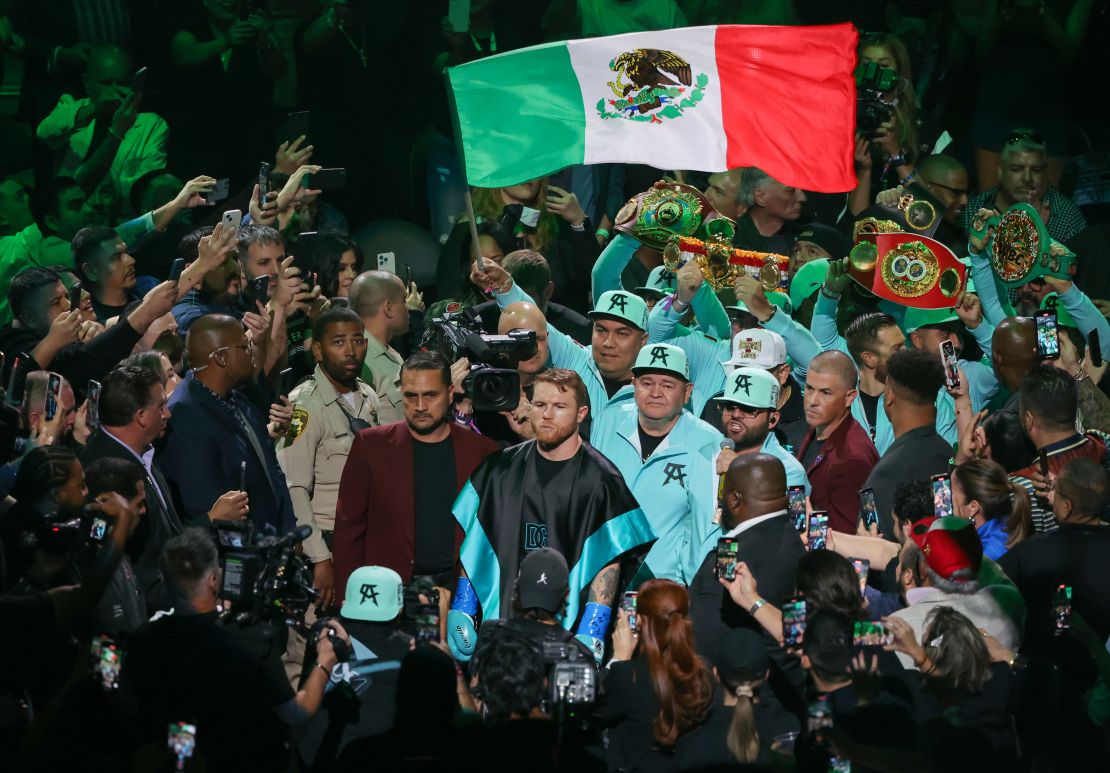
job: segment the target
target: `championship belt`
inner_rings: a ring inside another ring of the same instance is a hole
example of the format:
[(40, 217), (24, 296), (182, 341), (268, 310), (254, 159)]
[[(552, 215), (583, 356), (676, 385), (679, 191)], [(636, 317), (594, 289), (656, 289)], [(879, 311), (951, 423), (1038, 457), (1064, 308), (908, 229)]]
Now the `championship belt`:
[(630, 199), (617, 214), (614, 229), (631, 237), (652, 249), (663, 250), (671, 236), (709, 238), (720, 237), (730, 244), (735, 234), (735, 223), (717, 212), (701, 192), (689, 185), (659, 181), (646, 191)]
[(874, 204), (861, 213), (854, 226), (853, 233), (853, 241), (858, 241), (862, 233), (891, 233), (902, 232), (933, 237), (943, 217), (945, 208), (931, 193), (926, 187), (918, 183), (913, 183), (905, 189), (893, 206)]
[(995, 229), (985, 248), (994, 273), (1004, 285), (1010, 288), (1021, 286), (1045, 275), (1063, 279), (1071, 279), (1076, 269), (1076, 255), (1063, 245), (1049, 237), (1044, 224), (1035, 208), (1028, 204), (1020, 203), (1012, 206), (1003, 215), (991, 217), (986, 223), (977, 218), (973, 222), (973, 232), (980, 234), (989, 229)]
[(946, 246), (932, 238), (911, 233), (872, 233), (863, 232), (849, 254), (849, 276), (876, 296), (904, 306), (922, 309), (942, 309), (954, 307), (960, 294), (966, 289), (967, 269)]
[(676, 272), (692, 260), (698, 265), (706, 282), (716, 291), (732, 287), (740, 276), (748, 275), (758, 279), (765, 291), (784, 290), (789, 287), (788, 267), (790, 258), (778, 254), (743, 250), (732, 247), (731, 242), (721, 237), (712, 238), (706, 241), (695, 238), (675, 235), (668, 240), (663, 251), (663, 262), (668, 271)]

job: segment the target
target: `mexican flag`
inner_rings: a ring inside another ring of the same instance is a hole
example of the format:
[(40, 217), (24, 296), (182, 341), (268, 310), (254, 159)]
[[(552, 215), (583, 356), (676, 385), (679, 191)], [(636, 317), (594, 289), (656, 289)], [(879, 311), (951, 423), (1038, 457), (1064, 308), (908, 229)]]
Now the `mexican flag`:
[(497, 55), (447, 70), (455, 106), (459, 140), (468, 184), (481, 187), (501, 187), (540, 177), (571, 165), (614, 162), (713, 172), (755, 165), (785, 184), (821, 192), (843, 192), (855, 188), (854, 164), (856, 30), (850, 24), (790, 27), (729, 25), (683, 28), (552, 43)]

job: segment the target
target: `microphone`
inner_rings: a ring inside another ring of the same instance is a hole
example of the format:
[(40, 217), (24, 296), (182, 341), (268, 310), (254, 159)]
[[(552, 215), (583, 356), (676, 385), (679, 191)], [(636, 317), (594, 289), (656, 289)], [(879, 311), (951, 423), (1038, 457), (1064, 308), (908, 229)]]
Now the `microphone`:
[[(726, 474), (722, 473), (719, 477), (718, 490), (718, 502), (723, 509), (724, 487)], [(735, 445), (734, 441), (726, 437), (720, 443), (720, 451), (735, 451)]]

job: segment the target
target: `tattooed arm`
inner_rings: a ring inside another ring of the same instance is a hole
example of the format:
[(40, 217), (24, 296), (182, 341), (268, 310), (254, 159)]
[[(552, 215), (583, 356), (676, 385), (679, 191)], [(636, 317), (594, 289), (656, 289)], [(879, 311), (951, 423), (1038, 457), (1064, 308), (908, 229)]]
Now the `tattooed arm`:
[(600, 570), (591, 583), (588, 597), (588, 601), (605, 606), (611, 606), (616, 596), (619, 576), (619, 567), (617, 563), (611, 563)]

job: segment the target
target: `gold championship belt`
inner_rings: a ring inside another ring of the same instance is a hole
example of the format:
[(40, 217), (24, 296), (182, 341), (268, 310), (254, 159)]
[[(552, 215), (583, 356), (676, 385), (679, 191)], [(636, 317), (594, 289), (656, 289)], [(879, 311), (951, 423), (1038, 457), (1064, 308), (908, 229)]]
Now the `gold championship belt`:
[(691, 237), (671, 236), (663, 251), (663, 262), (668, 271), (676, 272), (692, 260), (698, 265), (706, 281), (714, 291), (733, 287), (739, 277), (747, 275), (758, 279), (765, 291), (784, 290), (789, 286), (788, 268), (790, 258), (779, 254), (743, 250), (732, 247), (730, 242), (720, 237), (704, 240)]
[(735, 234), (735, 222), (719, 214), (700, 191), (689, 185), (659, 181), (650, 188), (629, 200), (618, 213), (615, 220), (614, 230), (629, 236), (652, 249), (663, 250), (671, 236), (708, 238), (719, 237), (730, 243)]
[(978, 217), (973, 220), (972, 233), (982, 238), (989, 228), (994, 230), (985, 248), (994, 273), (1003, 284), (1010, 288), (1019, 287), (1035, 279), (1047, 276), (1070, 280), (1076, 269), (1075, 254), (1062, 244), (1050, 238), (1043, 222), (1035, 208), (1024, 202), (1011, 206), (1002, 216), (994, 216), (985, 221)]

